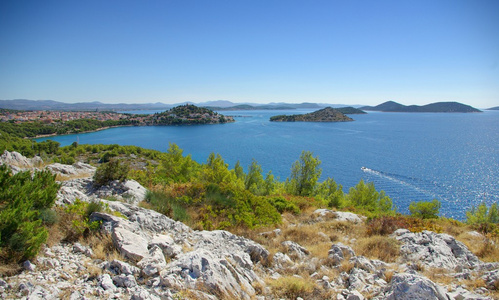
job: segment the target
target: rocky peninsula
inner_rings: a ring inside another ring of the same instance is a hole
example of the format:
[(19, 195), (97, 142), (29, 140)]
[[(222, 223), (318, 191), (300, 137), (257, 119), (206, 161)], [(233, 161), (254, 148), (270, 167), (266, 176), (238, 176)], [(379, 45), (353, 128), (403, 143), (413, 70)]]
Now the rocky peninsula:
[[(0, 273), (0, 297), (4, 299), (86, 299), (93, 298), (126, 299), (340, 299), (494, 299), (499, 285), (499, 263), (483, 262), (461, 242), (451, 235), (429, 231), (413, 232), (406, 229), (397, 229), (386, 238), (396, 251), (383, 260), (370, 258), (358, 247), (363, 241), (358, 234), (366, 230), (366, 218), (353, 213), (320, 209), (298, 216), (283, 214), (283, 224), (277, 228), (270, 228), (266, 231), (255, 232), (252, 239), (221, 230), (209, 231), (196, 230), (140, 205), (148, 191), (134, 180), (116, 181), (95, 189), (92, 177), (97, 168), (81, 162), (70, 165), (56, 163), (46, 164), (38, 157), (29, 159), (15, 152), (5, 152), (0, 158), (1, 164), (8, 165), (15, 172), (46, 169), (58, 176), (61, 185), (57, 197), (57, 205), (63, 208), (79, 201), (104, 203), (108, 210), (92, 212), (89, 219), (100, 223), (100, 239), (68, 240), (46, 245), (35, 259), (23, 262), (21, 270), (12, 274)], [(473, 243), (487, 243), (487, 238), (478, 232), (459, 232)], [(379, 250), (380, 241), (369, 248), (370, 255)], [(316, 245), (328, 245), (324, 249)]]
[(352, 119), (341, 112), (340, 111), (330, 107), (326, 107), (326, 108), (310, 113), (298, 115), (280, 115), (271, 117), (269, 121), (280, 122), (343, 122), (354, 121)]

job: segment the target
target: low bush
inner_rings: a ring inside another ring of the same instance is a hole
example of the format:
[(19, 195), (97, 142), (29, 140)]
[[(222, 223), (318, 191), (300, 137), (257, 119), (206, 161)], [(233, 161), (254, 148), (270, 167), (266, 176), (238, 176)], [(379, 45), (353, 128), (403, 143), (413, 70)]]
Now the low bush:
[(439, 210), (441, 207), (441, 203), (437, 200), (435, 199), (431, 201), (411, 202), (409, 206), (409, 210), (412, 216), (415, 217), (423, 219), (434, 219), (438, 218)]
[(3, 165), (0, 168), (0, 250), (7, 253), (7, 260), (28, 259), (36, 256), (41, 246), (47, 239), (48, 234), (47, 229), (43, 226), (45, 221), (49, 221), (54, 219), (47, 215), (47, 211), (54, 205), (59, 185), (55, 181), (55, 176), (48, 171), (36, 172), (33, 175), (29, 172), (20, 172), (16, 174), (12, 174), (9, 168)]
[(117, 160), (112, 160), (107, 163), (103, 163), (102, 165), (98, 167), (93, 177), (95, 186), (98, 187), (106, 185), (115, 180), (124, 181), (127, 177), (129, 171), (129, 167), (127, 164), (123, 163), (116, 159)]

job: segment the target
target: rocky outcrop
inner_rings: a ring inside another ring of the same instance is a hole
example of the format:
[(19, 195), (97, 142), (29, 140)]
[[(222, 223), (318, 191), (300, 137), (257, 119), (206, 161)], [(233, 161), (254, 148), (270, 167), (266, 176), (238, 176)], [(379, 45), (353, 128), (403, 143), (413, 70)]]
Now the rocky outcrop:
[(444, 289), (427, 278), (413, 274), (402, 273), (394, 275), (389, 285), (383, 295), (380, 299), (395, 300), (427, 299), (448, 300)]
[(11, 152), (5, 150), (3, 154), (0, 157), (0, 165), (8, 165), (12, 170), (15, 173), (19, 172), (23, 170), (37, 170), (43, 167), (43, 161), (40, 157), (36, 156), (30, 159), (25, 157), (21, 154), (15, 151)]
[(466, 246), (448, 234), (439, 234), (429, 231), (425, 231), (418, 233), (413, 233), (405, 229), (400, 229), (394, 232), (393, 237), (402, 243), (401, 250), (402, 260), (406, 262), (411, 262), (421, 264), (426, 267), (433, 268), (439, 268), (461, 272), (466, 269), (474, 269), (480, 266), (481, 262)]
[(316, 218), (315, 221), (318, 222), (322, 222), (328, 220), (333, 220), (341, 222), (349, 222), (354, 223), (356, 224), (361, 223), (366, 220), (366, 217), (362, 216), (349, 212), (333, 211), (334, 210), (324, 209), (318, 209), (316, 210), (315, 210), (312, 216)]
[(81, 162), (77, 162), (76, 164), (70, 165), (55, 163), (46, 166), (46, 169), (51, 171), (53, 173), (62, 177), (66, 176), (69, 177), (91, 177), (96, 172), (96, 168), (90, 165)]

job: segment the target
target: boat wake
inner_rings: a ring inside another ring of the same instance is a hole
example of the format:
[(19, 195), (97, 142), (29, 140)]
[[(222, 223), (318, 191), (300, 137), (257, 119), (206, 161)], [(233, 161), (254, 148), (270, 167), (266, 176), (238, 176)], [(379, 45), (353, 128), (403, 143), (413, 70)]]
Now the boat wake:
[(435, 182), (427, 181), (417, 178), (396, 174), (380, 171), (372, 169), (365, 167), (361, 167), (361, 170), (369, 175), (385, 179), (411, 189), (426, 196), (434, 198), (448, 200), (436, 191), (442, 187)]

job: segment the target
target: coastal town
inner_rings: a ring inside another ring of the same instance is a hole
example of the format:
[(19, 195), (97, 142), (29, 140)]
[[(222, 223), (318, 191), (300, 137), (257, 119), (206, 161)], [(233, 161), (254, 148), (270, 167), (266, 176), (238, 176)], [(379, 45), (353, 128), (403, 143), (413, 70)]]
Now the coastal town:
[[(101, 127), (131, 125), (140, 126), (149, 125), (178, 125), (201, 124), (214, 124), (218, 123), (235, 122), (232, 117), (219, 114), (208, 109), (187, 104), (178, 106), (164, 112), (151, 114), (136, 114), (112, 112), (108, 111), (103, 112), (95, 111), (57, 111), (41, 110), (25, 111), (5, 109), (0, 109), (0, 123), (24, 124), (37, 122), (48, 126), (48, 127), (77, 122), (94, 122), (99, 121), (94, 125)], [(71, 131), (62, 133), (70, 133)]]
[(39, 121), (48, 124), (61, 121), (64, 122), (81, 119), (92, 119), (102, 121), (106, 121), (110, 120), (115, 121), (145, 118), (143, 116), (126, 114), (113, 112), (68, 111), (49, 111), (45, 110), (41, 111), (23, 111), (5, 110), (0, 113), (0, 122), (8, 122), (10, 121), (16, 123)]

